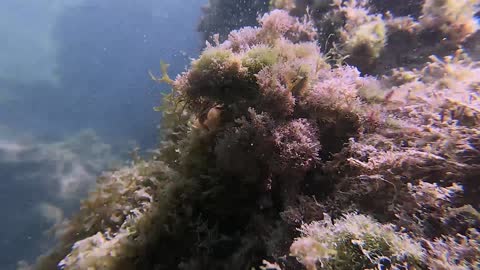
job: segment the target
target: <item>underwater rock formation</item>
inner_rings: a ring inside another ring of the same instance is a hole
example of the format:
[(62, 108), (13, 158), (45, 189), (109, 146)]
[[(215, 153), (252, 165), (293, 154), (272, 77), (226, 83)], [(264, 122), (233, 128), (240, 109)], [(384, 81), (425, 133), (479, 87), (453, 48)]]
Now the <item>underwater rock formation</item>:
[[(480, 175), (480, 88), (479, 65), (460, 50), (451, 56), (443, 58), (434, 57), (420, 69), (396, 69), (392, 76), (381, 79), (361, 75), (357, 68), (348, 65), (332, 66), (317, 45), (318, 32), (311, 19), (291, 17), (287, 11), (275, 10), (259, 18), (259, 27), (247, 27), (231, 32), (224, 42), (209, 43), (198, 59), (192, 61), (190, 69), (171, 80), (164, 65), (162, 77), (153, 79), (171, 84), (172, 90), (158, 109), (163, 112), (162, 144), (150, 159), (137, 159), (133, 165), (102, 176), (95, 191), (83, 202), (80, 212), (64, 225), (57, 247), (37, 261), (37, 269), (108, 269), (346, 269), (465, 269), (477, 267), (480, 262), (478, 230), (480, 221), (477, 180)], [(344, 29), (348, 39), (361, 33)], [(338, 6), (339, 10), (352, 8), (347, 5)], [(377, 25), (379, 16), (369, 21)]]

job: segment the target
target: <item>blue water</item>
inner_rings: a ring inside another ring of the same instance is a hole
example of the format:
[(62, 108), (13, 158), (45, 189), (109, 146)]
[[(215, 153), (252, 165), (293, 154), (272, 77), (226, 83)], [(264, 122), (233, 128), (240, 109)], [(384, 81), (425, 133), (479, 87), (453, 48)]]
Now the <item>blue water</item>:
[(102, 0), (74, 0), (70, 1), (52, 0), (2, 0), (0, 5), (0, 93), (0, 203), (4, 211), (0, 231), (0, 269), (15, 269), (19, 260), (31, 261), (49, 246), (52, 237), (45, 231), (78, 208), (78, 203), (92, 185), (98, 172), (122, 162), (127, 152), (136, 146), (146, 149), (154, 147), (157, 141), (160, 114), (151, 109), (159, 103), (162, 92), (168, 91), (168, 86), (156, 84), (149, 79), (148, 70), (158, 71), (160, 59), (171, 64), (169, 72), (173, 75), (183, 71), (192, 57), (196, 57), (201, 49), (200, 36), (196, 30), (202, 6), (207, 0)]

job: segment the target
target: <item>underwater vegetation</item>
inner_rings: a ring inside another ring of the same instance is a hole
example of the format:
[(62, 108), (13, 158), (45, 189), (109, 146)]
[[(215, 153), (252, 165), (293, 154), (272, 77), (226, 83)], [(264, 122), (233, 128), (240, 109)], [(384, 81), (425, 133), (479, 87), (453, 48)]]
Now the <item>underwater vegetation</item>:
[[(273, 9), (280, 9), (287, 10), (292, 16), (301, 17), (308, 15), (318, 32), (317, 41), (323, 51), (331, 57), (330, 63), (345, 62), (356, 67), (363, 73), (374, 75), (383, 75), (387, 73), (393, 68), (398, 67), (421, 68), (430, 55), (434, 54), (442, 57), (453, 54), (460, 46), (464, 46), (467, 51), (474, 48), (479, 39), (478, 34), (474, 35), (478, 28), (478, 20), (475, 16), (479, 11), (479, 0), (424, 0), (395, 1), (389, 0), (273, 0), (269, 1), (263, 0)], [(208, 22), (211, 28), (218, 31), (210, 31), (209, 34), (219, 33), (222, 41), (227, 37), (229, 31), (235, 30), (238, 26), (252, 26), (252, 19), (258, 13), (263, 14), (264, 9), (254, 5), (250, 5), (241, 13), (236, 13), (226, 7), (230, 1), (210, 1), (210, 6), (215, 8), (216, 12), (207, 12), (200, 25)], [(235, 20), (238, 24), (230, 26), (224, 23), (224, 14), (233, 14), (228, 16), (239, 16), (243, 15), (241, 19)]]
[[(367, 56), (380, 59), (387, 51), (392, 22), (371, 11), (363, 1), (335, 1), (333, 7), (319, 0), (318, 7), (330, 8), (331, 19), (341, 13), (340, 30), (334, 32), (340, 56), (321, 49), (318, 42), (323, 34), (312, 16), (298, 17), (278, 8), (258, 18), (258, 27), (250, 26), (231, 31), (222, 41), (216, 35), (187, 70), (171, 80), (164, 64), (160, 76), (151, 75), (155, 81), (171, 84), (172, 90), (157, 109), (162, 112), (162, 140), (157, 150), (148, 158), (135, 157), (132, 165), (101, 175), (95, 190), (83, 201), (80, 211), (59, 229), (57, 245), (33, 265), (21, 264), (20, 269), (367, 269), (474, 269), (480, 266), (479, 208), (480, 146), (480, 65), (461, 49), (454, 50), (447, 56), (432, 56), (421, 64), (392, 66), (391, 74), (379, 78), (363, 74), (340, 55), (346, 50), (354, 57), (358, 45)], [(459, 36), (436, 23), (443, 35), (453, 35), (448, 42), (460, 43), (477, 29), (466, 27), (476, 11), (476, 2), (458, 1), (452, 8), (449, 1), (425, 1), (420, 18), (407, 21), (421, 28), (430, 15), (436, 19), (470, 29)], [(435, 15), (435, 8), (452, 9), (458, 5), (473, 12), (462, 21), (449, 18), (455, 11)], [(378, 60), (360, 62), (373, 66)]]
[(428, 59), (431, 54), (446, 56), (454, 53), (459, 45), (478, 42), (478, 37), (472, 35), (478, 30), (478, 20), (474, 17), (479, 11), (479, 0), (471, 0), (452, 1), (446, 0), (404, 1), (330, 0), (271, 0), (271, 6), (288, 10), (292, 15), (299, 16), (309, 14), (317, 27), (319, 34), (319, 44), (325, 46), (325, 51), (329, 51), (338, 58), (358, 68), (362, 73), (375, 74), (384, 74), (392, 68), (400, 66), (414, 68), (420, 68)]

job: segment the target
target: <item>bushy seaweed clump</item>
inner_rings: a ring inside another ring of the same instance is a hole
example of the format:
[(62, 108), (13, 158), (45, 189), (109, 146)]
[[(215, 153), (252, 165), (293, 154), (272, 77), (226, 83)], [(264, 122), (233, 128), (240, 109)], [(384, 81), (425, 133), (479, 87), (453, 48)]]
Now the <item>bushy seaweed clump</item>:
[(318, 35), (319, 43), (333, 50), (331, 53), (335, 56), (336, 60), (342, 61), (346, 58), (348, 63), (364, 69), (370, 68), (380, 56), (386, 44), (387, 36), (387, 26), (381, 15), (372, 13), (367, 1), (315, 1), (311, 0), (307, 1), (303, 0), (275, 0), (270, 2), (271, 8), (288, 10), (292, 15), (301, 16), (309, 14), (313, 20), (318, 30)]
[(422, 15), (420, 19), (422, 26), (428, 29), (432, 29), (439, 30), (454, 42), (462, 42), (467, 38), (478, 30), (479, 26), (477, 21), (474, 17), (479, 10), (480, 12), (480, 2), (477, 0), (426, 0), (422, 8)]
[(302, 235), (294, 241), (290, 249), (292, 254), (309, 270), (322, 269), (373, 269), (377, 267), (381, 269), (389, 269), (393, 267), (416, 267), (424, 257), (424, 252), (419, 243), (414, 243), (407, 234), (396, 232), (393, 226), (380, 224), (367, 216), (355, 214), (348, 214), (333, 223), (328, 217), (322, 221), (304, 225), (300, 230)]
[[(264, 264), (263, 269), (389, 269), (393, 268), (427, 269), (433, 265), (441, 265), (447, 268), (478, 265), (478, 190), (475, 182), (480, 173), (479, 92), (478, 66), (460, 52), (443, 60), (435, 58), (421, 70), (397, 70), (393, 77), (380, 81), (371, 77), (362, 77), (356, 68), (349, 66), (331, 67), (316, 44), (317, 33), (310, 20), (291, 17), (286, 11), (276, 10), (259, 18), (260, 27), (247, 27), (231, 32), (223, 43), (208, 44), (200, 57), (192, 62), (191, 68), (172, 81), (164, 74), (160, 81), (171, 83), (173, 89), (160, 109), (164, 112), (162, 144), (151, 160), (137, 160), (135, 164), (106, 176), (85, 202), (79, 214), (66, 224), (57, 248), (39, 261), (38, 269), (53, 269), (57, 263), (65, 269), (250, 269)], [(453, 259), (441, 257), (450, 252)]]
[(387, 28), (386, 23), (380, 14), (372, 14), (366, 1), (336, 1), (334, 10), (330, 16), (343, 18), (344, 22), (343, 26), (338, 29), (339, 43), (342, 45), (338, 47), (341, 54), (347, 56), (346, 60), (350, 65), (358, 66), (363, 69), (367, 69), (374, 65), (377, 60), (380, 56), (386, 45), (387, 37)]

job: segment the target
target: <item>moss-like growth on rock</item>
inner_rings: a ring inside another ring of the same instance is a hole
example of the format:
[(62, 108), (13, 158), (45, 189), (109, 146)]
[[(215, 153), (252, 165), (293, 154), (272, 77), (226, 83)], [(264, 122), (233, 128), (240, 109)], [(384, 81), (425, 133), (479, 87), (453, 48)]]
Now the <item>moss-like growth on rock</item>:
[(280, 55), (280, 51), (276, 48), (271, 48), (263, 46), (261, 46), (250, 49), (242, 60), (243, 66), (247, 67), (251, 74), (256, 74), (264, 68), (272, 66), (277, 63)]
[(378, 265), (379, 269), (387, 269), (400, 266), (408, 269), (417, 267), (424, 257), (424, 252), (419, 243), (415, 243), (407, 234), (397, 233), (391, 225), (382, 225), (367, 216), (355, 214), (348, 214), (344, 217), (334, 221), (327, 218), (323, 221), (304, 225), (300, 229), (302, 236), (296, 239), (290, 248), (291, 252), (308, 270), (325, 269), (375, 269)]

